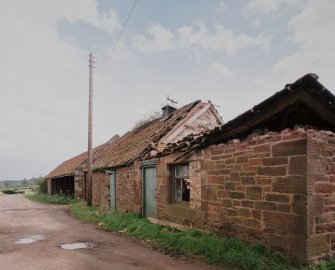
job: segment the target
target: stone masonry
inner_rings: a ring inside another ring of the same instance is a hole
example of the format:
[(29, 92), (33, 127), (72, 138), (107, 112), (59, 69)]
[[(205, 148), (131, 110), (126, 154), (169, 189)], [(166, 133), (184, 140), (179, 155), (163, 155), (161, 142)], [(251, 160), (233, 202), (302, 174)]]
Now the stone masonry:
[(335, 138), (333, 132), (324, 132), (308, 132), (308, 138), (307, 151), (308, 155), (307, 162), (307, 190), (308, 194), (307, 201), (307, 254), (308, 262), (314, 262), (318, 260), (329, 258), (335, 254)]
[(110, 201), (110, 190), (109, 192), (110, 185), (109, 174), (104, 172), (94, 172), (92, 175), (92, 201), (93, 205), (98, 205), (103, 208), (105, 209), (109, 209)]
[(170, 155), (159, 159), (157, 163), (157, 214), (158, 218), (211, 230), (221, 231), (226, 234), (237, 236), (245, 240), (262, 243), (272, 248), (283, 251), (296, 258), (302, 263), (310, 263), (331, 255), (335, 249), (335, 194), (335, 163), (334, 157), (335, 139), (331, 132), (318, 132), (301, 128), (296, 130), (285, 129), (281, 133), (271, 132), (264, 135), (253, 134), (243, 141), (235, 140), (228, 143), (211, 146), (178, 160), (181, 164), (187, 162), (189, 166), (191, 186), (190, 214), (184, 209), (181, 216), (179, 211), (171, 210), (174, 206), (171, 202), (171, 193), (169, 171), (169, 165), (175, 163), (177, 154)]

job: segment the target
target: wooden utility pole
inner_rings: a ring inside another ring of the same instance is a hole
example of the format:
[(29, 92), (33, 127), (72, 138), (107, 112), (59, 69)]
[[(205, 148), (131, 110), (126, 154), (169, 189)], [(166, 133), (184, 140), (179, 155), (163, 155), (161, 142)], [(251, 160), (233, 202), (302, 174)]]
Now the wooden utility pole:
[(87, 206), (92, 206), (92, 125), (93, 105), (93, 70), (94, 66), (93, 65), (94, 63), (93, 58), (94, 58), (92, 53), (90, 53), (89, 56), (89, 102), (88, 123), (88, 168), (86, 182), (87, 180)]

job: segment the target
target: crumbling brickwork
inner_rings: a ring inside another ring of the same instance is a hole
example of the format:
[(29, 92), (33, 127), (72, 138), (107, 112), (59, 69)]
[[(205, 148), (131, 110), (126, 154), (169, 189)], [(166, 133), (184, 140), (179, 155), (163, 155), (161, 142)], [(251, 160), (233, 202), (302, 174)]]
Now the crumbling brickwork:
[(279, 133), (275, 132), (270, 132), (264, 135), (251, 134), (246, 140), (234, 140), (228, 143), (211, 146), (180, 159), (176, 162), (189, 163), (191, 187), (190, 211), (197, 210), (205, 214), (202, 222), (192, 219), (192, 215), (183, 218), (178, 211), (171, 211), (171, 186), (169, 174), (169, 165), (174, 163), (179, 154), (175, 154), (160, 158), (157, 164), (157, 182), (158, 186), (157, 201), (157, 216), (162, 219), (183, 224), (189, 224), (210, 230), (217, 230), (227, 234), (237, 236), (248, 241), (263, 243), (268, 246), (283, 251), (296, 258), (302, 263), (308, 263), (323, 256), (332, 254), (330, 249), (335, 247), (335, 237), (333, 233), (335, 226), (334, 218), (335, 214), (334, 183), (334, 138), (329, 135), (322, 139), (313, 135), (315, 131), (301, 128), (296, 130), (286, 129)]
[(178, 154), (170, 155), (157, 160), (156, 167), (156, 173), (157, 193), (156, 206), (157, 218), (186, 225), (202, 227), (204, 217), (204, 213), (201, 209), (201, 180), (202, 174), (200, 157), (203, 153), (199, 152), (200, 154), (193, 155), (187, 159), (189, 167), (190, 187), (190, 196), (191, 198), (189, 208), (178, 207), (171, 204), (173, 191), (172, 192), (171, 166), (175, 164), (175, 160), (178, 156)]

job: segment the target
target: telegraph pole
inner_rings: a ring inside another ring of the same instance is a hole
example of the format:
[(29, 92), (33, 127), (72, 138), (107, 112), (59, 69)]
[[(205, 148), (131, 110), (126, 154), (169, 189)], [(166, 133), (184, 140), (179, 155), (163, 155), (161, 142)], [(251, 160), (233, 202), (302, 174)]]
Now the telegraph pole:
[(88, 168), (86, 182), (87, 180), (87, 206), (92, 206), (92, 125), (93, 105), (93, 70), (94, 66), (93, 65), (94, 63), (93, 58), (94, 58), (92, 53), (90, 53), (89, 56), (89, 102), (88, 123)]

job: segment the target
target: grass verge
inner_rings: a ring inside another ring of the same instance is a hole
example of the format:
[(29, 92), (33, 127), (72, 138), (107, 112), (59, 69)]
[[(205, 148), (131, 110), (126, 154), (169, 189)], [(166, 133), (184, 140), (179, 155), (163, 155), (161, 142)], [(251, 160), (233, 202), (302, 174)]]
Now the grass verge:
[(25, 197), (31, 200), (39, 202), (42, 202), (56, 204), (66, 204), (64, 205), (75, 203), (75, 200), (65, 196), (56, 195), (38, 194), (34, 194), (30, 195), (26, 195)]
[(114, 213), (94, 207), (88, 207), (83, 203), (75, 203), (70, 210), (71, 215), (79, 219), (99, 223), (103, 223), (104, 228), (115, 231), (122, 231), (129, 235), (153, 241), (155, 245), (172, 253), (190, 255), (204, 258), (209, 264), (222, 264), (228, 269), (241, 269), (245, 270), (249, 269), (262, 270), (273, 269), (271, 270), (293, 269), (297, 269), (289, 259), (279, 252), (270, 252), (266, 250), (264, 246), (258, 244), (250, 245), (242, 241), (235, 238), (227, 238), (211, 234), (205, 234), (195, 230), (185, 231), (177, 231), (172, 228), (149, 223), (146, 219), (140, 218), (137, 214), (119, 213)]

